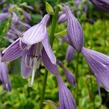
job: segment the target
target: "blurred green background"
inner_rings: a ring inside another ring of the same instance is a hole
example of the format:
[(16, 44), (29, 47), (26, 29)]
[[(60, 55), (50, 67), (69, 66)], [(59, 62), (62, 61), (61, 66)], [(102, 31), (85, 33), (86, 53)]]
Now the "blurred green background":
[[(77, 108), (78, 109), (109, 109), (109, 93), (105, 91), (105, 90), (101, 88), (101, 96), (99, 96), (98, 90), (98, 86), (96, 82), (95, 78), (90, 71), (90, 70), (83, 56), (81, 54), (79, 57), (79, 61), (76, 53), (73, 60), (69, 65), (65, 59), (66, 51), (68, 45), (64, 43), (63, 44), (60, 42), (60, 38), (65, 35), (66, 25), (60, 24), (58, 24), (55, 35), (57, 35), (56, 36), (53, 47), (54, 52), (57, 58), (61, 60), (64, 64), (66, 66), (76, 75), (77, 72), (78, 71), (78, 78), (77, 77), (78, 83), (78, 89), (75, 87), (73, 87), (67, 83), (65, 76), (61, 68), (60, 72), (65, 83), (71, 91), (75, 98), (78, 99)], [(3, 90), (2, 86), (0, 86), (0, 109), (39, 109), (40, 100), (41, 96), (41, 92), (43, 85), (42, 85), (44, 77), (45, 69), (42, 65), (40, 70), (36, 72), (35, 80), (33, 86), (29, 88), (29, 84), (30, 80), (26, 80), (21, 77), (20, 70), (20, 62), (21, 61), (17, 60), (15, 61), (10, 63), (9, 66), (10, 72), (9, 70), (9, 75), (12, 85), (12, 90), (13, 91), (9, 92)], [(80, 5), (78, 7), (75, 5), (73, 0), (60, 0), (60, 4), (63, 3), (67, 3), (73, 9), (75, 14), (81, 23), (81, 24), (83, 28), (85, 41), (85, 47), (93, 49), (109, 55), (109, 14), (107, 13), (102, 12), (96, 8), (90, 3), (86, 0), (80, 0), (82, 1)], [(59, 104), (58, 99), (58, 88), (57, 84), (56, 79), (53, 75), (49, 73), (47, 84), (47, 85), (44, 103), (44, 109), (56, 109), (56, 106)], [(40, 0), (8, 0), (5, 2), (16, 5), (21, 8), (21, 4), (25, 3), (31, 6), (35, 9), (34, 10), (30, 12), (32, 17), (31, 22), (30, 24), (33, 25), (39, 22), (41, 18), (40, 10), (41, 12), (41, 7), (44, 3)], [(9, 19), (3, 22), (0, 22), (0, 48), (8, 47), (9, 43), (6, 39), (6, 33), (8, 30), (10, 26), (10, 21)], [(47, 0), (47, 1), (54, 9), (56, 4), (56, 0)], [(6, 7), (6, 5), (2, 6), (1, 4), (0, 8), (0, 12), (2, 12), (3, 7)], [(14, 11), (18, 12), (18, 9)], [(23, 16), (19, 14), (21, 18)], [(84, 10), (87, 9), (89, 10)], [(78, 70), (77, 67), (78, 65)]]

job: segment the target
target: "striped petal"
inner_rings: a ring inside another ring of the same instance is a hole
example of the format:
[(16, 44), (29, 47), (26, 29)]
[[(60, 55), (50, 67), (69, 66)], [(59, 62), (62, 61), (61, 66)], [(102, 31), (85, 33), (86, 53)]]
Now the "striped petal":
[(59, 89), (59, 97), (60, 105), (59, 109), (76, 109), (76, 106), (73, 96), (69, 90), (65, 85), (62, 80), (60, 76), (57, 76), (57, 78)]
[(58, 70), (56, 65), (51, 63), (51, 62), (44, 48), (42, 51), (42, 59), (43, 63), (47, 69), (49, 71), (54, 74), (59, 72), (58, 71)]
[(9, 91), (11, 90), (11, 84), (8, 77), (8, 68), (6, 64), (7, 63), (1, 62), (1, 55), (0, 57), (0, 81), (1, 81), (4, 88), (5, 89)]
[(83, 31), (81, 26), (79, 22), (72, 13), (69, 7), (67, 6), (65, 6), (64, 9), (65, 12), (67, 17), (67, 24), (68, 30), (67, 28), (68, 32), (68, 37), (71, 42), (72, 45), (77, 51), (81, 51), (82, 46), (83, 48), (84, 42)]
[[(21, 59), (21, 73), (22, 77), (26, 79), (27, 78), (32, 74), (33, 67), (32, 66), (33, 63), (31, 59), (30, 60), (30, 56), (27, 56), (27, 51), (24, 51), (23, 55)], [(30, 66), (30, 62), (31, 60), (31, 64)]]
[(70, 45), (67, 49), (66, 55), (66, 59), (69, 64), (73, 58), (75, 53), (75, 49), (71, 46)]
[(52, 64), (56, 64), (56, 58), (53, 52), (49, 43), (48, 35), (42, 42), (42, 44), (50, 60)]
[(75, 78), (72, 72), (67, 69), (62, 63), (63, 62), (59, 61), (57, 62), (59, 66), (63, 69), (67, 80), (72, 86), (75, 86), (76, 82)]
[(22, 54), (26, 46), (27, 45), (23, 43), (19, 40), (21, 39), (18, 39), (14, 42), (2, 52), (2, 61), (12, 61), (20, 57), (21, 55), (22, 57)]
[(86, 59), (90, 67), (96, 78), (99, 85), (100, 86), (104, 87), (108, 92), (109, 90), (109, 57), (103, 54), (96, 51), (91, 50), (84, 48), (83, 47), (82, 52)]
[(36, 43), (40, 42), (45, 38), (47, 34), (47, 30), (46, 26), (49, 19), (49, 15), (45, 15), (41, 22), (38, 24), (33, 26), (25, 32), (23, 34), (22, 42), (23, 42), (29, 45), (32, 45)]
[(58, 23), (64, 23), (67, 19), (66, 14), (64, 13), (60, 13), (58, 19)]

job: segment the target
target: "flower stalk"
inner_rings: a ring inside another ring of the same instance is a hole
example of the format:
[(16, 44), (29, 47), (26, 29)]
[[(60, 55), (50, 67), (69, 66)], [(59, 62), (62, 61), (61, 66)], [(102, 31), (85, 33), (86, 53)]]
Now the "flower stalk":
[[(59, 7), (56, 7), (55, 14), (56, 15), (53, 15), (51, 27), (50, 38), (50, 43), (52, 47), (53, 45), (53, 44), (55, 37), (55, 33), (57, 22), (58, 15), (59, 9)], [(46, 70), (44, 77), (43, 84), (42, 93), (40, 105), (40, 109), (43, 109), (43, 103), (45, 95), (46, 88), (48, 75), (48, 71)]]
[(77, 61), (75, 70), (76, 76), (76, 102), (78, 105), (78, 95), (79, 89), (78, 84), (79, 72), (79, 67), (78, 69), (79, 65), (79, 51), (77, 54)]
[(52, 47), (53, 45), (53, 44), (55, 37), (55, 32), (57, 24), (58, 13), (59, 11), (59, 7), (57, 6), (55, 11), (55, 15), (53, 17), (51, 26), (50, 39), (50, 43)]

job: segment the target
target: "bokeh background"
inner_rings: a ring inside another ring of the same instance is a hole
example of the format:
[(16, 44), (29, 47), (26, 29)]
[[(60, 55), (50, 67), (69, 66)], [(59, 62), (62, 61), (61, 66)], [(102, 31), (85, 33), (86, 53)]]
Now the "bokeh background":
[[(98, 88), (95, 78), (92, 74), (83, 56), (81, 55), (79, 56), (79, 60), (77, 55), (76, 53), (71, 63), (68, 64), (66, 60), (65, 61), (66, 50), (68, 46), (66, 43), (62, 43), (60, 40), (65, 34), (66, 36), (66, 25), (62, 24), (58, 24), (55, 34), (55, 40), (53, 45), (53, 49), (56, 56), (59, 59), (64, 63), (64, 65), (68, 67), (74, 74), (76, 77), (76, 72), (78, 72), (78, 89), (68, 84), (62, 69), (60, 69), (60, 72), (65, 83), (71, 91), (75, 98), (78, 99), (77, 108), (78, 109), (109, 109), (109, 93), (107, 92), (102, 88), (100, 89), (101, 91), (101, 95), (99, 95)], [(18, 59), (8, 64), (9, 66), (9, 77), (11, 81), (12, 85), (12, 91), (10, 92), (4, 91), (1, 85), (0, 86), (0, 109), (39, 109), (40, 100), (41, 94), (41, 92), (43, 85), (44, 74), (46, 70), (42, 65), (40, 68), (41, 69), (36, 72), (35, 79), (34, 83), (32, 87), (29, 87), (29, 83), (30, 79), (26, 80), (21, 77), (20, 70), (20, 59)], [(85, 41), (85, 47), (93, 49), (109, 55), (109, 14), (101, 11), (94, 7), (89, 1), (90, 0), (81, 0), (81, 4), (78, 5), (74, 3), (74, 0), (60, 0), (60, 4), (63, 3), (69, 4), (69, 5), (80, 22), (83, 28)], [(22, 8), (22, 4), (27, 4), (28, 6), (32, 6), (34, 10), (28, 12), (31, 14), (31, 19), (30, 24), (31, 26), (38, 23), (40, 21), (41, 17), (42, 14), (45, 9), (43, 9), (43, 1), (39, 0), (5, 0), (6, 3), (4, 5), (0, 5), (0, 12), (1, 14), (3, 8), (8, 6), (6, 5), (11, 4), (13, 4), (20, 8)], [(49, 71), (49, 74), (47, 82), (45, 98), (44, 103), (44, 109), (56, 109), (56, 106), (59, 104), (58, 99), (58, 88), (56, 80), (56, 79)], [(6, 39), (6, 34), (8, 30), (10, 27), (10, 23), (11, 23), (10, 19), (8, 19), (3, 22), (0, 22), (0, 48), (2, 49), (6, 47), (10, 44)], [(51, 8), (55, 8), (55, 7), (56, 0), (45, 0), (53, 7)], [(19, 10), (15, 9), (14, 11), (17, 12), (23, 22), (23, 17)]]

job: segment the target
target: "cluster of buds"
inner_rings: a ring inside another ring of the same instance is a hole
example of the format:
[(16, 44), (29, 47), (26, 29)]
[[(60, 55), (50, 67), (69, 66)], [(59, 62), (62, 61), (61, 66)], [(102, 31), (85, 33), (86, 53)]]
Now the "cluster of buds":
[[(5, 49), (0, 53), (0, 81), (2, 82), (4, 89), (11, 90), (11, 84), (8, 78), (8, 72), (6, 62), (9, 62), (15, 60), (19, 58), (21, 59), (21, 73), (22, 77), (26, 79), (32, 76), (31, 86), (33, 84), (35, 72), (35, 71), (40, 68), (38, 67), (43, 64), (46, 68), (48, 70), (56, 77), (58, 83), (59, 89), (59, 98), (60, 104), (58, 108), (59, 109), (76, 109), (76, 104), (73, 96), (69, 90), (64, 83), (61, 77), (58, 69), (58, 65), (63, 69), (66, 76), (67, 80), (71, 85), (75, 85), (75, 80), (74, 76), (61, 62), (57, 60), (51, 48), (48, 35), (47, 26), (50, 19), (50, 15), (46, 14), (39, 23), (31, 27), (27, 24), (25, 24), (19, 20), (19, 19), (14, 12), (13, 14), (12, 21), (13, 21), (12, 26), (10, 31), (9, 29), (8, 35), (10, 35), (14, 37), (9, 37), (12, 43)], [(66, 59), (67, 59), (69, 63), (72, 59), (75, 52), (82, 53), (89, 65), (92, 71), (96, 78), (98, 85), (104, 87), (108, 92), (109, 88), (109, 57), (103, 54), (93, 50), (88, 49), (84, 47), (84, 36), (82, 28), (79, 22), (72, 12), (68, 6), (64, 5), (63, 12), (59, 14), (59, 17), (58, 22), (60, 23), (67, 22), (67, 34), (64, 38), (63, 40), (69, 44), (69, 46), (67, 52)], [(19, 31), (18, 27), (14, 27), (18, 24), (20, 24), (20, 26), (24, 26), (26, 28), (22, 34), (21, 30)], [(7, 17), (5, 14), (4, 18)]]
[(67, 56), (67, 60), (70, 61), (71, 61), (73, 54), (74, 56), (75, 51), (83, 54), (83, 55), (87, 61), (91, 69), (94, 74), (99, 85), (100, 86), (104, 87), (108, 92), (109, 88), (109, 78), (108, 74), (109, 76), (109, 71), (108, 67), (109, 63), (109, 57), (103, 54), (93, 50), (88, 49), (84, 47), (84, 40), (83, 31), (81, 26), (79, 22), (72, 13), (69, 7), (67, 6), (65, 6), (63, 11), (66, 13), (67, 23), (67, 32), (68, 32), (67, 36), (65, 36), (63, 40), (67, 42), (70, 45), (68, 49)]

